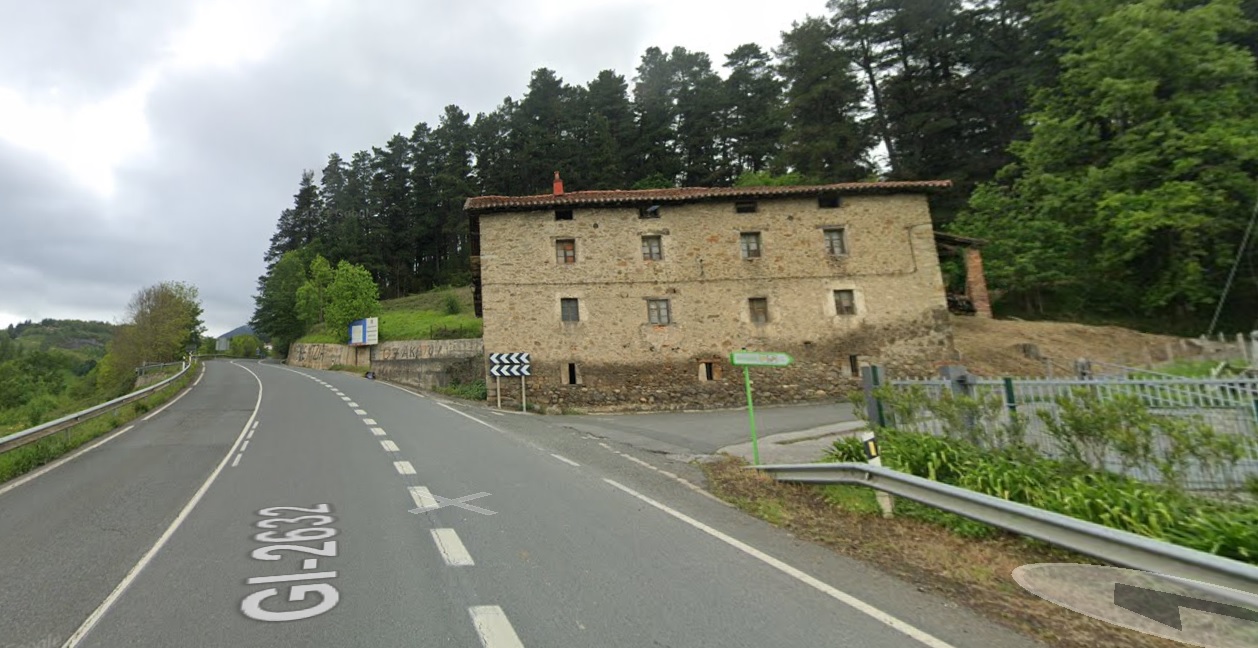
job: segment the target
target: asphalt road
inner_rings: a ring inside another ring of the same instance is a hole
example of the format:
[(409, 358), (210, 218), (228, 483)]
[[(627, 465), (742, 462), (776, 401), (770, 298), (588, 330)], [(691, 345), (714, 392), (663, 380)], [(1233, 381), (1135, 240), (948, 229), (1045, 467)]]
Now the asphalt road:
[[(751, 438), (748, 411), (744, 408), (695, 412), (639, 413), (579, 415), (550, 415), (543, 418), (555, 425), (585, 432), (652, 452), (679, 455), (703, 455), (715, 453), (718, 449), (747, 441)], [(850, 403), (755, 407), (757, 433), (762, 437), (781, 433), (802, 431), (839, 423), (859, 420)]]
[(484, 646), (491, 648), (558, 646), (903, 646), (1015, 648), (1036, 645), (905, 583), (811, 545), (716, 501), (621, 448), (531, 416), (512, 416), (445, 403), (346, 374), (291, 369), (273, 364), (212, 362), (201, 383), (159, 415), (28, 482), (0, 490), (0, 646)]

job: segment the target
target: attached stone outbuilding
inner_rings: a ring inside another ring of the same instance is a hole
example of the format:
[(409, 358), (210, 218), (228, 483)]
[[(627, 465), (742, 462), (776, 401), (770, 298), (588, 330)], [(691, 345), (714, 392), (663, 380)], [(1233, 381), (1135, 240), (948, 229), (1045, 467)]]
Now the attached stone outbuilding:
[[(752, 369), (758, 404), (840, 398), (851, 386), (861, 364), (878, 363), (899, 374), (928, 373), (951, 352), (951, 335), (944, 287), (928, 203), (928, 193), (949, 189), (949, 181), (854, 183), (808, 186), (564, 192), (558, 180), (553, 194), (516, 197), (489, 196), (470, 198), (464, 206), (471, 220), (475, 302), (483, 321), (485, 353), (529, 352), (533, 358), (527, 393), (531, 403), (592, 410), (687, 409), (736, 406), (744, 402), (741, 370), (728, 364), (729, 353), (739, 350), (787, 352), (796, 359), (792, 367)], [(503, 402), (518, 395), (519, 379), (504, 379)]]

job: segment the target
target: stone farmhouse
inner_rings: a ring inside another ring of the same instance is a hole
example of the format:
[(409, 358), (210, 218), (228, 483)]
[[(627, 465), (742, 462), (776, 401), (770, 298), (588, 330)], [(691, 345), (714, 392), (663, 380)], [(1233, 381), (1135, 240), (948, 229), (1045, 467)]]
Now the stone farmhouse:
[[(527, 400), (543, 405), (606, 411), (638, 409), (690, 409), (736, 406), (744, 402), (741, 369), (729, 365), (729, 353), (740, 350), (786, 352), (796, 359), (790, 368), (752, 368), (757, 403), (841, 398), (864, 363), (877, 363), (900, 375), (927, 374), (951, 354), (952, 340), (937, 244), (931, 221), (927, 194), (950, 189), (950, 181), (847, 183), (829, 185), (564, 192), (557, 173), (553, 193), (529, 196), (487, 196), (468, 198), (476, 310), (483, 319), (485, 353), (530, 352)], [(502, 398), (518, 402), (519, 380), (503, 379)]]

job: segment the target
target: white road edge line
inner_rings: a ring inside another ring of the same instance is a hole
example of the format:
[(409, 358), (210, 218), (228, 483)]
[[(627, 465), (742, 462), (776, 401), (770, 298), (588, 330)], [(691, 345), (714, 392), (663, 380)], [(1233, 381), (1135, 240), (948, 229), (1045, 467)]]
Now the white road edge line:
[(604, 478), (608, 484), (731, 546), (738, 549), (792, 577), (898, 631), (931, 648), (956, 648), (950, 644), (919, 629), (816, 578), (722, 532), (635, 491), (613, 480)]
[(151, 548), (139, 560), (116, 587), (69, 638), (61, 648), (73, 648), (79, 644), (142, 571), (171, 538), (225, 467), (237, 447), (242, 442), (244, 435), (257, 416), (262, 400), (263, 387), (260, 379), (253, 371), (233, 361), (230, 363), (250, 373), (258, 383), (259, 391), (253, 412), (228, 452), (213, 471)]
[(470, 606), (469, 612), (478, 635), (484, 648), (523, 648), (521, 641), (511, 625), (504, 612), (499, 606)]
[(237, 453), (231, 464), (233, 468), (238, 466), (243, 454)]
[(389, 452), (399, 452), (399, 448), (396, 443), (391, 440), (382, 440), (381, 443), (383, 449)]
[(150, 413), (141, 420), (143, 421), (147, 421), (159, 414), (166, 409), (174, 404), (191, 391), (191, 387), (190, 387), (181, 393), (158, 409)]
[(445, 563), (449, 566), (474, 566), (474, 561), (454, 529), (450, 528), (431, 529), (431, 534)]
[(404, 475), (412, 475), (416, 474), (416, 471), (412, 464), (408, 461), (398, 461), (393, 464), (398, 473)]
[(408, 487), (408, 492), (418, 508), (424, 509), (437, 507), (437, 503), (427, 487), (419, 486)]
[[(112, 432), (102, 438), (32, 472), (26, 474), (0, 487), (0, 496), (65, 464), (121, 436), (135, 427), (134, 425), (129, 425), (116, 432)], [(199, 379), (166, 405), (172, 404), (177, 400), (188, 394), (200, 379)], [(202, 365), (201, 377), (205, 375), (206, 371), (205, 366)]]
[(627, 460), (651, 470), (669, 477), (698, 494), (727, 507), (732, 507), (733, 505), (717, 497), (701, 487), (687, 480), (672, 472), (664, 470), (631, 455), (616, 450), (606, 443), (600, 442), (598, 445), (613, 453)]
[(551, 456), (563, 462), (575, 467), (580, 467), (580, 464), (576, 462), (558, 454), (552, 453), (551, 452)]
[(134, 428), (134, 425), (129, 425), (124, 428), (78, 450), (33, 472), (27, 474), (7, 484), (0, 488), (0, 496), (64, 464), (69, 462), (86, 453), (124, 434)]
[(461, 411), (444, 403), (438, 401), (436, 404), (457, 414), (481, 424), (503, 434), (508, 434), (504, 430), (492, 424), (482, 420), (476, 417)]

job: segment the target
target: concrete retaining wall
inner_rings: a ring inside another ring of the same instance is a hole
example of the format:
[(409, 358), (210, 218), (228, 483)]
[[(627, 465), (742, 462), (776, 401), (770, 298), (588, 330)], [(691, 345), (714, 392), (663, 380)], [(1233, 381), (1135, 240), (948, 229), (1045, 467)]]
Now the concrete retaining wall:
[(327, 369), (336, 364), (368, 366), (376, 373), (377, 378), (400, 384), (427, 389), (447, 385), (455, 381), (468, 382), (484, 378), (485, 370), (483, 341), (478, 338), (454, 340), (420, 340), (385, 342), (372, 347), (355, 347), (333, 344), (293, 344), (286, 364), (317, 369)]

